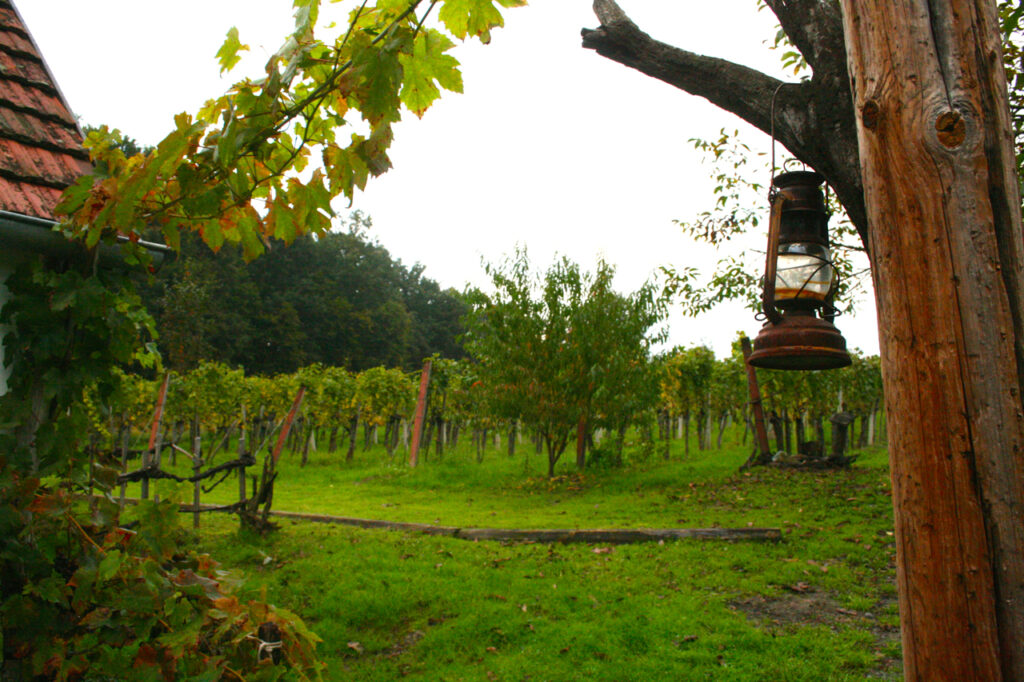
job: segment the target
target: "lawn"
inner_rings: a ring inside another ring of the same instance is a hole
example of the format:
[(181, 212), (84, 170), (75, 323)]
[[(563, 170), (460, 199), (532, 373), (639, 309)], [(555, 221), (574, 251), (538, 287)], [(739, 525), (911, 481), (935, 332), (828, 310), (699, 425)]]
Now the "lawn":
[[(275, 509), (467, 527), (530, 528), (674, 528), (770, 526), (783, 529), (783, 540), (776, 544), (689, 540), (619, 546), (510, 544), (290, 521), (266, 538), (240, 531), (234, 518), (209, 514), (194, 542), (227, 565), (248, 575), (247, 592), (298, 612), (320, 636), (326, 679), (391, 680), (400, 677), (425, 680), (751, 680), (898, 679), (901, 675), (890, 492), (885, 451), (866, 449), (850, 470), (824, 472), (769, 469), (738, 472), (748, 448), (734, 443), (721, 450), (674, 452), (669, 462), (632, 447), (626, 468), (594, 468), (578, 475), (567, 462), (553, 481), (542, 476), (543, 456), (520, 450), (514, 458), (492, 449), (480, 465), (466, 448), (412, 470), (373, 447), (346, 465), (341, 456), (315, 452), (303, 468), (294, 454), (283, 455)], [(203, 500), (216, 502), (219, 489)]]

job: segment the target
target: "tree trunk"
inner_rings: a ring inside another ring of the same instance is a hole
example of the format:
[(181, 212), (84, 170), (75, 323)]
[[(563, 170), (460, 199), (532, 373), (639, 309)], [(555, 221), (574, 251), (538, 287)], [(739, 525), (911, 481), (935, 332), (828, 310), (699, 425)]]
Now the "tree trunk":
[(772, 411), (769, 416), (769, 421), (771, 425), (776, 444), (776, 452), (786, 452), (785, 441), (785, 437), (783, 431), (783, 421), (776, 411)]
[(893, 486), (904, 669), (908, 680), (1024, 680), (1024, 409), (1022, 405), (1024, 256), (1018, 190), (995, 3), (963, 0), (842, 0), (868, 218), (870, 256), (878, 309)]
[(353, 461), (356, 444), (359, 420), (359, 410), (357, 409), (351, 418), (348, 428), (348, 436), (349, 440), (348, 447), (346, 454), (346, 462), (349, 462)]
[(619, 427), (617, 432), (615, 444), (615, 462), (616, 466), (622, 466), (622, 456), (626, 432), (628, 427), (624, 422)]
[(706, 427), (707, 413), (706, 409), (701, 409), (697, 415), (697, 427), (698, 449), (702, 451), (707, 449), (707, 443), (706, 439), (707, 431)]
[(303, 445), (302, 446), (300, 467), (305, 467), (308, 462), (308, 458), (312, 441), (313, 441), (315, 430), (311, 425), (308, 429), (304, 429), (306, 432), (302, 440)]
[(688, 459), (690, 452), (690, 441), (689, 437), (690, 417), (690, 413), (686, 412), (683, 416), (684, 428), (684, 458)]
[(507, 447), (507, 453), (509, 458), (513, 458), (515, 454), (516, 444), (516, 439), (518, 428), (518, 423), (515, 419), (510, 422)]
[(586, 441), (585, 437), (586, 427), (586, 423), (585, 418), (580, 417), (577, 424), (576, 435), (576, 466), (578, 470), (584, 470), (586, 462)]
[(729, 421), (729, 412), (723, 412), (719, 415), (718, 422), (718, 428), (716, 446), (718, 450), (722, 450), (722, 444), (723, 436)]
[(788, 409), (783, 409), (781, 417), (781, 420), (785, 443), (784, 452), (792, 454), (798, 451), (793, 445), (792, 430), (792, 419), (790, 418)]
[(672, 420), (670, 415), (667, 411), (659, 412), (659, 417), (660, 429), (663, 440), (664, 451), (663, 456), (666, 461), (670, 460), (671, 452), (672, 428)]
[(436, 427), (437, 433), (435, 443), (435, 453), (439, 462), (442, 458), (444, 453), (445, 444), (446, 422), (440, 417), (436, 419)]

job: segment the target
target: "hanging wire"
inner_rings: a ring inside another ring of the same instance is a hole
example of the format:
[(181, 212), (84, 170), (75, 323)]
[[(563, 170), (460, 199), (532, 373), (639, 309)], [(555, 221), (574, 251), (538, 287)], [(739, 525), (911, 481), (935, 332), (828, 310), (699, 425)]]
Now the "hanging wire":
[(776, 168), (775, 153), (776, 144), (775, 125), (775, 111), (776, 99), (779, 92), (787, 83), (782, 81), (774, 91), (771, 99), (770, 110), (771, 159), (771, 171), (770, 180), (768, 184), (769, 192), (768, 190), (769, 204), (774, 200), (775, 192), (774, 181)]

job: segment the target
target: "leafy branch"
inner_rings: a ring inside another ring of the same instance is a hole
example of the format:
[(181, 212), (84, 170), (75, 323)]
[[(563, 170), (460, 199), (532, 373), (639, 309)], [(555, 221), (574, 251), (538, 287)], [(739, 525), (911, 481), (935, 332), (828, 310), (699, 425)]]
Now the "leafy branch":
[[(392, 127), (405, 109), (421, 117), (444, 90), (462, 92), (462, 80), (458, 61), (448, 53), (458, 41), (474, 36), (487, 43), (491, 29), (504, 24), (499, 8), (523, 5), (525, 0), (367, 0), (351, 12), (347, 29), (333, 43), (316, 38), (320, 0), (295, 0), (295, 27), (284, 45), (267, 61), (265, 78), (240, 80), (222, 96), (209, 101), (196, 115), (178, 114), (174, 130), (149, 153), (126, 156), (117, 143), (117, 133), (104, 128), (91, 132), (86, 143), (98, 171), (68, 189), (57, 211), (65, 217), (67, 233), (84, 238), (88, 246), (123, 233), (135, 240), (155, 225), (169, 244), (178, 247), (181, 230), (195, 230), (214, 251), (227, 242), (239, 243), (247, 260), (260, 255), (271, 237), (288, 243), (301, 234), (326, 232), (334, 215), (330, 202), (343, 195), (350, 201), (368, 180), (392, 167), (387, 152), (394, 138)], [(246, 48), (233, 28), (217, 55), (223, 72), (233, 68)], [(347, 142), (340, 141), (336, 131), (347, 124), (356, 128)], [(436, 21), (427, 24), (434, 7), (439, 7)]]

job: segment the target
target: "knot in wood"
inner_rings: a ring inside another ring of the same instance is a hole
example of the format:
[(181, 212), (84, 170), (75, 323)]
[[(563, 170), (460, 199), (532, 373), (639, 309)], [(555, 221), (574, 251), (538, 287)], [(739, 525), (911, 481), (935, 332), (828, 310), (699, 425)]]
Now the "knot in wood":
[(864, 127), (870, 130), (877, 128), (880, 111), (880, 108), (876, 101), (870, 100), (864, 104), (861, 110), (862, 120)]
[(935, 126), (938, 138), (941, 144), (946, 147), (952, 149), (961, 145), (966, 137), (966, 124), (959, 112), (953, 110), (944, 112), (938, 116), (935, 122)]

